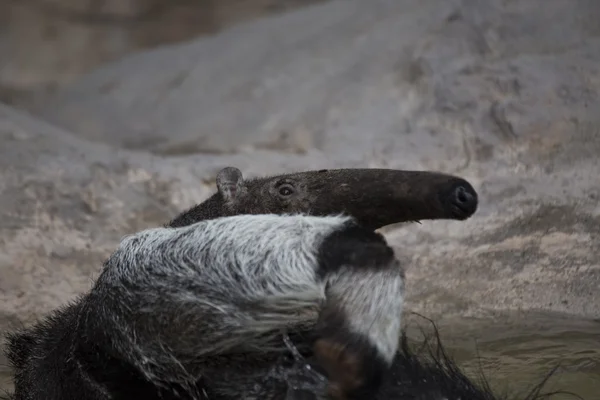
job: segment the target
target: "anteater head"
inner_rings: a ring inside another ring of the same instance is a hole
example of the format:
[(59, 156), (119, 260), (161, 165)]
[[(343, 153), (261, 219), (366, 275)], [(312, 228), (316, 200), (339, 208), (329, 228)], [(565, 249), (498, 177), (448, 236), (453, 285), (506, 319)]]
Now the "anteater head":
[(431, 171), (410, 171), (387, 169), (342, 169), (310, 171), (244, 180), (241, 170), (233, 167), (226, 167), (219, 172), (216, 180), (218, 191), (209, 199), (176, 217), (169, 225), (174, 227), (187, 225), (201, 220), (231, 215), (272, 213), (276, 214), (301, 213), (319, 216), (342, 214), (351, 215), (364, 226), (374, 230), (395, 223), (432, 219), (445, 219), (464, 220), (474, 215), (478, 205), (478, 195), (472, 185), (464, 179), (456, 176)]

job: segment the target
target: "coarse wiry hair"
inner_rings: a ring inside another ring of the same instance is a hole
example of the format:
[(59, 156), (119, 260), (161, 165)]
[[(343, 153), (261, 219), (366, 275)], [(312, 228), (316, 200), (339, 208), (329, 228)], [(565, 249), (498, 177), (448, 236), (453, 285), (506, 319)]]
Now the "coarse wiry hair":
[[(69, 353), (64, 362), (71, 365), (61, 367), (77, 370), (81, 384), (109, 399), (111, 388), (103, 383), (104, 376), (88, 372), (103, 363), (96, 359), (97, 352), (127, 364), (147, 381), (159, 386), (181, 385), (182, 390), (197, 390), (212, 355), (280, 353), (286, 351), (280, 335), (287, 331), (317, 331), (320, 338), (314, 353), (323, 360), (328, 373), (342, 373), (334, 391), (363, 390), (363, 386), (377, 386), (381, 370), (390, 366), (398, 346), (404, 285), (403, 272), (382, 236), (359, 226), (348, 216), (319, 217), (298, 215), (242, 215), (213, 219), (179, 228), (154, 228), (125, 237), (106, 263), (92, 290), (75, 304), (73, 311), (61, 310), (29, 332), (50, 335), (56, 324), (71, 325), (74, 330), (69, 343), (61, 343)], [(31, 371), (25, 366), (37, 353), (19, 354), (19, 344), (30, 337), (25, 334), (15, 339), (9, 356), (17, 369), (16, 387)], [(344, 367), (352, 367), (350, 372), (340, 371)], [(49, 341), (63, 340), (53, 335)]]

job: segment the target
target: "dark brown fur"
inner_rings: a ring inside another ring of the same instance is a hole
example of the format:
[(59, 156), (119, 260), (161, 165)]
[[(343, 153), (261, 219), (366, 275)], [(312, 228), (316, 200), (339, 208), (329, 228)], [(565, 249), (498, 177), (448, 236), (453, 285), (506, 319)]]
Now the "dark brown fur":
[(202, 220), (228, 215), (272, 213), (276, 214), (299, 213), (321, 216), (343, 213), (354, 217), (365, 227), (374, 230), (391, 224), (422, 220), (446, 219), (465, 220), (477, 212), (478, 196), (472, 185), (463, 178), (440, 173), (424, 171), (407, 171), (387, 169), (343, 169), (310, 171), (244, 180), (241, 171), (233, 167), (226, 167), (219, 172), (217, 178), (217, 192), (202, 203), (179, 215), (168, 224), (173, 227), (184, 226)]

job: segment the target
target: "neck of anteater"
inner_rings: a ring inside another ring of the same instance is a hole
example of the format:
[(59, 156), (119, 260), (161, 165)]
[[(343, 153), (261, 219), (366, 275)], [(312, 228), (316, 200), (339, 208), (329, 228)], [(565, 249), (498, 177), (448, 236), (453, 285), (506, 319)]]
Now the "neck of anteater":
[(214, 219), (228, 215), (221, 194), (217, 192), (203, 202), (176, 216), (173, 220), (166, 224), (166, 227), (170, 227), (173, 228), (185, 226), (205, 220)]

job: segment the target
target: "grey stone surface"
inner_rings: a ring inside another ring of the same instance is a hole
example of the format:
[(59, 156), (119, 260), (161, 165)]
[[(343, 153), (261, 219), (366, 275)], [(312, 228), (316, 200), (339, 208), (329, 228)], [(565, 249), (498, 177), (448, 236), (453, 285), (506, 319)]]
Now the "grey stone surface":
[(600, 112), (600, 7), (595, 0), (450, 1), (446, 0), (338, 0), (235, 27), (214, 36), (135, 55), (94, 71), (32, 111), (61, 129), (12, 108), (0, 107), (0, 272), (0, 314), (6, 321), (31, 320), (86, 290), (122, 234), (166, 222), (176, 212), (208, 196), (217, 169), (233, 164), (249, 175), (332, 167), (380, 167), (436, 170), (458, 174), (471, 180), (481, 194), (481, 209), (469, 222), (428, 222), (384, 229), (388, 238), (407, 263), (408, 308), (433, 317), (443, 315), (481, 316), (506, 310), (548, 311), (600, 319), (600, 205)]
[(135, 52), (182, 41), (220, 31), (236, 23), (283, 12), (289, 9), (316, 3), (323, 0), (103, 0), (13, 0), (0, 2), (0, 101), (18, 105), (27, 104), (32, 97), (42, 96), (105, 63)]

